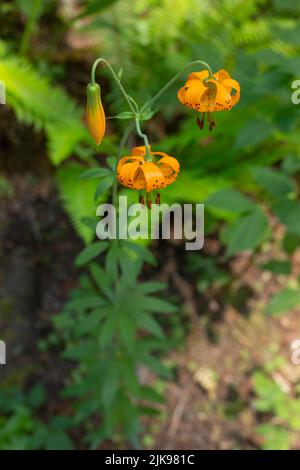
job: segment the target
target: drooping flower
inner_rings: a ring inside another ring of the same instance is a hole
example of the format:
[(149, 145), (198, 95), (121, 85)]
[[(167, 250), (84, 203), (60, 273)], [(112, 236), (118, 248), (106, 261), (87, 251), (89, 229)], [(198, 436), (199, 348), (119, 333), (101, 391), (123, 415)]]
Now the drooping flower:
[(98, 146), (101, 142), (105, 133), (106, 126), (106, 122), (105, 115), (101, 100), (101, 95), (100, 86), (96, 83), (89, 83), (87, 86), (87, 98), (86, 117), (86, 121), (88, 129), (90, 133), (94, 139)]
[(209, 131), (216, 125), (211, 113), (218, 111), (230, 110), (233, 106), (237, 104), (240, 98), (240, 86), (238, 82), (230, 77), (230, 75), (224, 70), (220, 70), (210, 77), (207, 69), (199, 72), (194, 72), (189, 75), (185, 84), (178, 92), (178, 98), (180, 102), (189, 108), (193, 109), (202, 114), (202, 118), (197, 117), (197, 124), (202, 130), (206, 112), (207, 114), (209, 125)]
[[(152, 152), (150, 146), (150, 153), (153, 161), (148, 160), (145, 146), (133, 148), (130, 156), (126, 156), (120, 159), (117, 168), (117, 177), (119, 182), (126, 187), (137, 190), (146, 190), (147, 193), (166, 187), (175, 181), (180, 170), (179, 162), (174, 158), (163, 152)], [(157, 204), (159, 201), (159, 194), (156, 198)], [(140, 202), (144, 200), (141, 197)]]

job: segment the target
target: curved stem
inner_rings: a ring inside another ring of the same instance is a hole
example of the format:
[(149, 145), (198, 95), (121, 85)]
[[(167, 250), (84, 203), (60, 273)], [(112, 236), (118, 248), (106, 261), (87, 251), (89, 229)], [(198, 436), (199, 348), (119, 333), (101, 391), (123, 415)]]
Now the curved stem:
[(133, 106), (130, 99), (127, 94), (120, 81), (110, 64), (107, 60), (103, 58), (98, 58), (94, 63), (92, 67), (91, 74), (91, 79), (92, 83), (96, 83), (95, 77), (96, 73), (96, 69), (99, 63), (104, 63), (109, 69), (120, 90), (126, 101), (130, 109), (134, 116), (136, 115), (136, 111)]
[(150, 147), (147, 135), (141, 132), (140, 124), (138, 116), (136, 116), (135, 121), (137, 132), (140, 137), (143, 138), (145, 144), (146, 150), (146, 155), (149, 157), (151, 157)]
[[(111, 73), (127, 103), (134, 117), (135, 121), (136, 129), (139, 136), (144, 139), (146, 150), (146, 156), (151, 157), (148, 139), (146, 135), (142, 133), (140, 126), (138, 110), (138, 107), (134, 99), (127, 94), (118, 77), (114, 71), (110, 64), (106, 59), (102, 58), (98, 58), (94, 63), (92, 67), (91, 74), (91, 82), (96, 84), (96, 69), (99, 63), (104, 63), (109, 69)], [(128, 135), (126, 139), (127, 141)], [(124, 143), (122, 146), (123, 147)]]
[(191, 62), (182, 69), (170, 80), (166, 83), (162, 89), (147, 102), (142, 106), (141, 111), (141, 112), (146, 110), (144, 109), (150, 108), (168, 89), (190, 66), (198, 64), (204, 65), (207, 69), (209, 73), (209, 77), (207, 78), (210, 78), (213, 74), (211, 67), (205, 62), (201, 60), (197, 60), (192, 62)]

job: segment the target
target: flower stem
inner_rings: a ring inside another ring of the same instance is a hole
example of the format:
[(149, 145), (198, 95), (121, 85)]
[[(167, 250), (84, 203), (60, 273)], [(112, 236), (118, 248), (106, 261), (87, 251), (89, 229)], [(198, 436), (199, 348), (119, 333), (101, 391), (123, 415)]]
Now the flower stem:
[(208, 71), (209, 73), (209, 77), (207, 78), (211, 78), (213, 74), (211, 67), (205, 62), (201, 60), (198, 60), (191, 62), (188, 64), (182, 69), (165, 84), (161, 90), (142, 106), (141, 111), (142, 112), (154, 105), (154, 104), (169, 88), (187, 69), (193, 65), (200, 64), (204, 66)]
[(109, 69), (111, 73), (113, 78), (117, 84), (129, 107), (134, 116), (136, 115), (136, 111), (132, 104), (130, 99), (127, 94), (118, 77), (114, 71), (110, 64), (106, 59), (102, 58), (98, 58), (94, 63), (92, 67), (91, 74), (91, 82), (94, 83), (96, 82), (95, 77), (96, 73), (96, 69), (99, 63), (104, 63)]
[[(117, 162), (119, 161), (122, 155), (123, 151), (123, 149), (134, 126), (134, 122), (131, 122), (126, 128), (124, 132), (120, 141), (118, 151)], [(115, 180), (112, 189), (112, 202), (115, 207), (116, 207), (116, 203), (118, 182), (116, 178)]]
[(145, 144), (146, 150), (146, 156), (149, 158), (151, 158), (150, 146), (149, 143), (148, 138), (146, 134), (142, 133), (140, 126), (140, 124), (138, 116), (135, 117), (135, 122), (138, 135), (142, 138), (143, 138)]
[[(133, 115), (135, 121), (136, 129), (138, 134), (144, 141), (146, 149), (146, 156), (151, 159), (151, 156), (148, 138), (146, 134), (142, 133), (140, 126), (139, 115), (139, 111), (138, 106), (132, 97), (127, 94), (118, 77), (110, 64), (106, 59), (102, 58), (98, 58), (94, 63), (92, 67), (91, 74), (91, 81), (93, 84), (96, 83), (96, 69), (99, 63), (104, 63), (109, 69), (111, 73), (113, 78), (117, 84), (129, 107)], [(124, 135), (127, 134), (125, 130)], [(131, 127), (130, 131), (132, 129), (132, 125)], [(127, 135), (126, 141), (128, 137)], [(122, 149), (124, 145), (123, 143)]]

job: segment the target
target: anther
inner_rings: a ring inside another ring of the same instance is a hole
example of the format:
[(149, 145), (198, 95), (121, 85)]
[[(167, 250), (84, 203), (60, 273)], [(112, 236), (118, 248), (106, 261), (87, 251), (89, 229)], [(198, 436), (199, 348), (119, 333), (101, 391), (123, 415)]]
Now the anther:
[(205, 113), (202, 113), (202, 116), (201, 121), (197, 115), (196, 122), (197, 124), (200, 129), (202, 130), (204, 126), (205, 117)]

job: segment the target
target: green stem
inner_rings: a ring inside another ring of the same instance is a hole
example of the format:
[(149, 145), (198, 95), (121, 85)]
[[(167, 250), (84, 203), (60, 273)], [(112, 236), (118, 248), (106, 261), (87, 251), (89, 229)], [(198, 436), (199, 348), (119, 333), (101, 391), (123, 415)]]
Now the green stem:
[(192, 62), (187, 65), (176, 74), (172, 79), (168, 81), (158, 93), (142, 106), (141, 111), (142, 112), (154, 105), (154, 104), (169, 88), (187, 69), (193, 65), (199, 64), (204, 65), (207, 69), (209, 73), (209, 77), (207, 78), (212, 78), (213, 74), (211, 67), (205, 62), (201, 60), (197, 60)]
[(146, 134), (142, 133), (140, 126), (140, 122), (139, 121), (138, 116), (136, 116), (135, 121), (137, 132), (138, 134), (144, 141), (146, 149), (146, 156), (149, 158), (151, 158), (150, 146), (149, 143), (148, 138)]
[(126, 101), (130, 109), (134, 116), (136, 115), (136, 111), (133, 106), (130, 99), (127, 94), (120, 81), (110, 64), (107, 60), (103, 58), (98, 58), (94, 63), (92, 67), (91, 74), (91, 80), (93, 84), (97, 83), (95, 79), (96, 69), (99, 63), (104, 63), (109, 69), (120, 90)]
[[(126, 128), (123, 134), (119, 144), (117, 161), (119, 161), (122, 155), (123, 151), (123, 149), (132, 130), (134, 126), (134, 122), (131, 122)], [(112, 189), (112, 202), (115, 207), (116, 207), (117, 189), (118, 185), (117, 178), (114, 182)]]
[(134, 117), (136, 128), (138, 134), (144, 141), (146, 149), (146, 154), (150, 159), (151, 157), (149, 143), (148, 139), (146, 134), (142, 133), (140, 126), (139, 117), (138, 107), (133, 98), (128, 95), (125, 90), (121, 83), (121, 82), (108, 61), (103, 58), (98, 58), (94, 63), (92, 67), (91, 74), (91, 81), (94, 85), (96, 82), (96, 69), (99, 63), (104, 63), (109, 69), (112, 75), (127, 103)]

